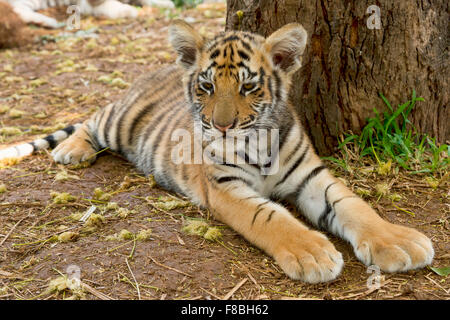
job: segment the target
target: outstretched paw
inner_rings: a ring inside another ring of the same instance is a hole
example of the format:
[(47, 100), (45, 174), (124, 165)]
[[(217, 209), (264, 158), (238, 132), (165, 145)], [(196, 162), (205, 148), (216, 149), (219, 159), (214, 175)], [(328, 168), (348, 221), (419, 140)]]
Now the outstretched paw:
[(277, 262), (283, 270), (290, 278), (304, 281), (310, 283), (316, 283), (330, 281), (336, 278), (340, 273), (344, 264), (342, 254), (336, 250), (333, 244), (323, 235), (319, 232), (308, 230), (300, 233), (291, 237), (279, 248), (274, 257)]
[(360, 238), (354, 246), (354, 250), (357, 257), (366, 265), (378, 265), (382, 271), (391, 272), (405, 271), (420, 268), (425, 266), (431, 264), (434, 254), (432, 244), (430, 239), (421, 233), (413, 229), (385, 222), (382, 226), (364, 234)]
[(84, 161), (94, 162), (96, 158), (96, 151), (91, 144), (86, 141), (75, 136), (71, 136), (66, 140), (60, 143), (51, 153), (55, 161), (59, 163), (66, 164), (77, 164)]

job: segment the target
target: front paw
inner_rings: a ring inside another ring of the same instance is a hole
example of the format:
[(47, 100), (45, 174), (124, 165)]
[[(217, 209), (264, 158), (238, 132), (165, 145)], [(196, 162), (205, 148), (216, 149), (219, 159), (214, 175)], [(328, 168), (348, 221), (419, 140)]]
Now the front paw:
[(420, 268), (425, 266), (431, 264), (434, 254), (432, 244), (430, 239), (421, 233), (413, 229), (406, 227), (384, 222), (379, 226), (373, 227), (362, 234), (359, 240), (354, 246), (354, 250), (356, 255), (360, 261), (367, 265), (377, 265), (382, 270), (386, 272), (397, 272)]
[(85, 141), (74, 136), (67, 139), (59, 144), (51, 153), (55, 162), (66, 164), (77, 164), (84, 161), (94, 162), (96, 158), (96, 151), (91, 144)]
[(291, 278), (297, 280), (301, 280), (310, 283), (316, 283), (330, 281), (336, 278), (342, 270), (343, 264), (342, 254), (336, 250), (334, 246), (325, 236), (318, 232), (309, 230), (302, 230), (297, 234), (290, 236), (286, 236), (286, 240), (282, 242), (274, 255), (275, 259), (285, 273)]

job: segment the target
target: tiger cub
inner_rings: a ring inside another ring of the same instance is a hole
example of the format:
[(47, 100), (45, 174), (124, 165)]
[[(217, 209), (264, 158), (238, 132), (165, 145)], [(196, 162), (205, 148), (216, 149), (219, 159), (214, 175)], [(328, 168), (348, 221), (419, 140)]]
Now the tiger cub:
[[(431, 240), (414, 229), (392, 224), (384, 220), (364, 201), (353, 193), (338, 179), (332, 176), (316, 154), (298, 116), (288, 98), (292, 75), (301, 67), (302, 56), (307, 42), (307, 33), (300, 24), (288, 24), (266, 38), (255, 34), (234, 31), (222, 33), (211, 39), (205, 39), (184, 21), (175, 20), (169, 30), (169, 39), (178, 55), (177, 64), (182, 67), (171, 66), (145, 75), (136, 82), (123, 98), (107, 106), (78, 127), (71, 127), (52, 136), (16, 148), (16, 152), (23, 154), (52, 145), (76, 131), (57, 146), (52, 153), (54, 160), (66, 164), (75, 164), (88, 159), (93, 160), (97, 151), (106, 147), (123, 155), (145, 174), (153, 174), (158, 184), (165, 188), (187, 196), (199, 205), (209, 209), (215, 218), (225, 223), (274, 258), (289, 277), (311, 283), (325, 282), (335, 279), (341, 271), (344, 263), (342, 255), (323, 233), (310, 229), (275, 200), (288, 200), (316, 227), (334, 234), (350, 242), (358, 259), (367, 265), (377, 265), (381, 270), (389, 272), (403, 271), (423, 267), (431, 263), (434, 253)], [(267, 131), (266, 144), (256, 143), (251, 134)], [(238, 138), (245, 141), (239, 147), (231, 148), (227, 143)], [(232, 155), (222, 162), (217, 155), (221, 150)], [(211, 147), (213, 137), (224, 139)], [(254, 155), (262, 151), (269, 156), (259, 158)], [(204, 153), (196, 159), (198, 149)], [(187, 138), (180, 144), (180, 137)]]
[(10, 3), (14, 10), (25, 23), (32, 23), (49, 28), (58, 28), (64, 26), (65, 24), (35, 11), (53, 7), (76, 5), (76, 9), (67, 13), (73, 14), (76, 12), (80, 14), (99, 16), (105, 17), (110, 19), (127, 18), (133, 18), (137, 17), (138, 13), (137, 9), (131, 5), (152, 6), (166, 8), (174, 8), (174, 4), (169, 0), (5, 0)]

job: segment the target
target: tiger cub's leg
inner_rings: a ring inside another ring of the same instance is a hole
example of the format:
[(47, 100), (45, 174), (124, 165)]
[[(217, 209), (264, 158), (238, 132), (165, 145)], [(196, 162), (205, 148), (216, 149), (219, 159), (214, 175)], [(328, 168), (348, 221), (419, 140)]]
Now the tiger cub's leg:
[(227, 224), (251, 242), (273, 257), (288, 276), (294, 279), (299, 279), (311, 283), (325, 282), (335, 279), (341, 271), (343, 264), (343, 259), (341, 253), (337, 251), (332, 243), (320, 232), (310, 230), (297, 219), (292, 216), (284, 207), (261, 196), (241, 180), (229, 177), (213, 178), (208, 179), (203, 203), (209, 208), (217, 219)]
[(60, 163), (67, 164), (77, 164), (83, 161), (87, 161), (92, 162), (96, 160), (96, 155), (95, 155), (99, 148), (97, 143), (93, 137), (92, 133), (89, 127), (89, 124), (91, 120), (87, 120), (74, 133), (65, 140), (60, 143), (51, 153), (55, 161)]
[(309, 161), (293, 172), (281, 187), (296, 205), (314, 224), (339, 236), (350, 242), (358, 259), (367, 265), (378, 265), (381, 270), (389, 272), (404, 271), (422, 267), (431, 263), (434, 253), (431, 241), (426, 236), (415, 230), (407, 227), (392, 224), (384, 220), (363, 200), (354, 194), (340, 181), (332, 176), (322, 164), (316, 155), (312, 154)]

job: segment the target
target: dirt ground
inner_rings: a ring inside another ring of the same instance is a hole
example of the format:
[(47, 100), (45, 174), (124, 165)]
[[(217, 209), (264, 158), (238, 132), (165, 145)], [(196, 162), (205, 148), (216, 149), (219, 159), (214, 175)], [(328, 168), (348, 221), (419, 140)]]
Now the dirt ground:
[[(16, 162), (1, 164), (0, 184), (7, 188), (0, 195), (0, 299), (59, 299), (70, 298), (93, 299), (360, 299), (450, 299), (450, 278), (438, 275), (429, 268), (397, 274), (382, 273), (381, 288), (371, 291), (366, 284), (371, 274), (355, 257), (347, 243), (330, 235), (330, 239), (344, 255), (345, 265), (342, 273), (336, 280), (323, 284), (312, 285), (288, 279), (273, 260), (229, 228), (214, 220), (208, 213), (155, 186), (119, 156), (106, 152), (92, 166), (81, 168), (60, 166), (54, 163), (48, 152), (44, 151)], [(121, 95), (136, 77), (161, 65), (174, 63), (175, 57), (166, 40), (168, 21), (174, 17), (189, 18), (200, 32), (208, 36), (224, 29), (225, 9), (223, 5), (220, 9), (208, 8), (166, 13), (158, 10), (148, 10), (137, 19), (117, 21), (83, 18), (80, 29), (61, 36), (61, 31), (39, 30), (46, 34), (43, 41), (26, 47), (0, 51), (0, 142), (2, 147), (37, 138), (65, 125), (79, 122)], [(337, 167), (332, 167), (353, 189), (364, 196), (382, 217), (390, 221), (419, 229), (432, 239), (436, 251), (433, 267), (450, 266), (449, 217), (449, 179), (435, 186), (423, 175), (410, 176), (404, 173), (380, 176), (369, 165), (346, 172)], [(202, 237), (186, 233), (181, 229), (193, 219), (218, 227), (223, 236), (217, 241), (208, 241)], [(48, 290), (49, 281), (78, 269), (83, 290)], [(125, 229), (135, 234), (151, 229), (151, 235), (145, 240), (139, 240), (132, 236), (123, 240), (111, 237)], [(92, 205), (96, 206), (95, 214), (101, 215), (88, 226), (78, 220)], [(53, 191), (69, 193), (76, 198), (66, 203), (60, 203), (50, 195)], [(64, 18), (64, 12), (52, 10), (48, 14)], [(101, 188), (106, 194), (94, 196), (95, 188)], [(377, 194), (381, 185), (386, 191)], [(69, 238), (57, 237), (64, 234)]]

